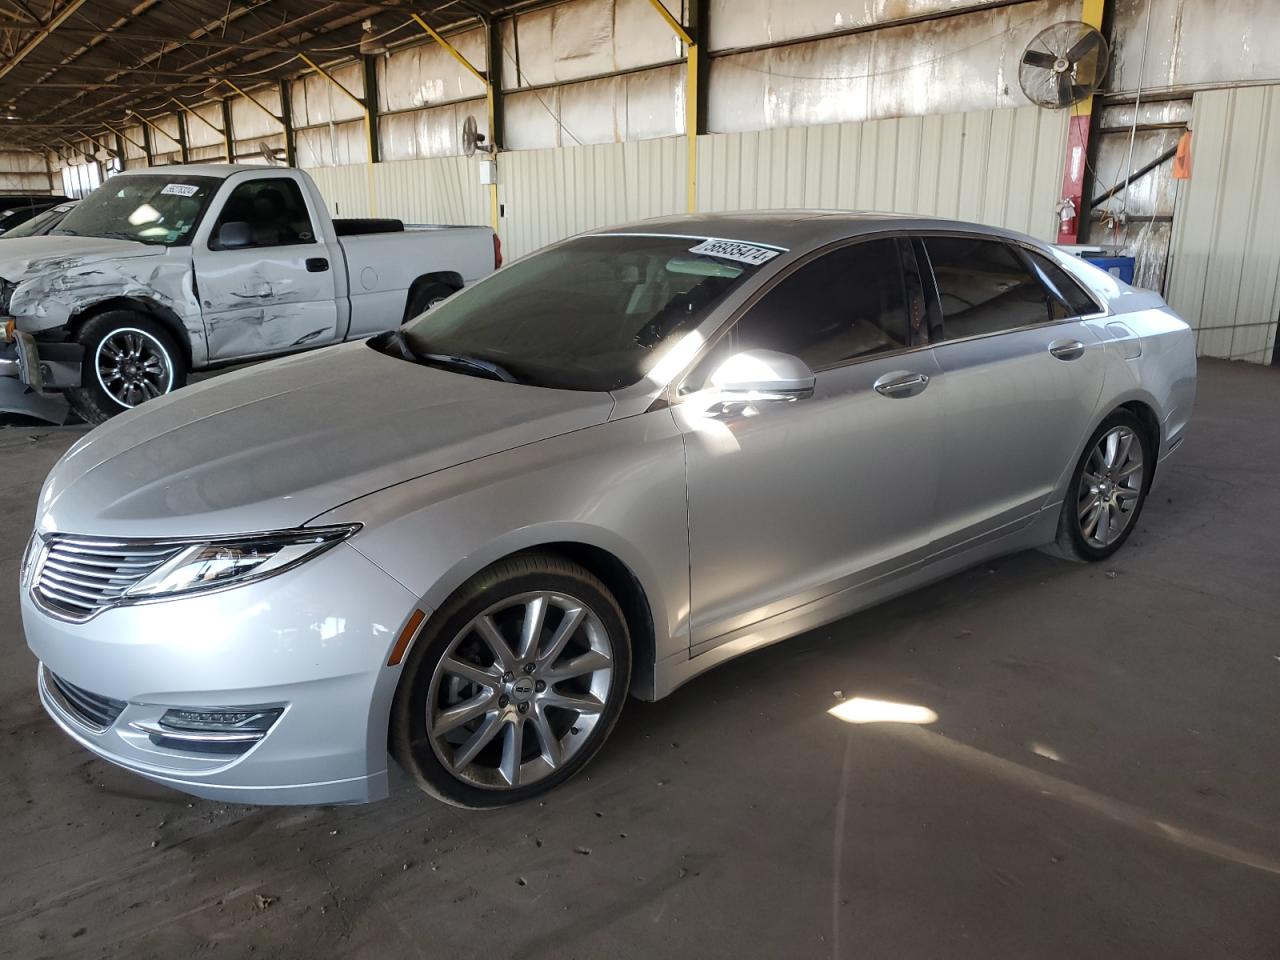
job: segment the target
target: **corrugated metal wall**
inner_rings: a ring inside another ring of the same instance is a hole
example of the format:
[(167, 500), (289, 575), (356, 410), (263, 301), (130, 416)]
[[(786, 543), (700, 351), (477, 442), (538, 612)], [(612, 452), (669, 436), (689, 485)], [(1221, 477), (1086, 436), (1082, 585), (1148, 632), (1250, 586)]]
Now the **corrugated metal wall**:
[(1191, 180), (1185, 181), (1175, 215), (1168, 301), (1197, 331), (1198, 354), (1269, 364), (1273, 356), (1280, 313), (1280, 233), (1275, 222), (1280, 200), (1280, 85), (1196, 93), (1193, 102), (1193, 155)]
[[(1027, 108), (703, 136), (699, 144), (699, 208), (706, 211), (792, 207), (827, 207), (938, 215), (1005, 226), (1051, 240), (1056, 228), (1054, 209), (1065, 153), (1066, 114)], [(686, 150), (683, 136), (663, 139), (502, 153), (499, 160), (502, 237), (508, 257), (520, 256), (550, 242), (596, 227), (686, 210)], [(376, 164), (371, 182), (366, 164), (309, 170), (337, 216), (371, 215), (370, 186), (376, 191), (377, 213), (419, 222), (474, 223), (487, 221), (487, 196), (478, 181), (478, 161), (455, 157)]]
[(699, 207), (704, 210), (794, 207), (819, 207), (913, 213), (977, 221), (1016, 229), (1050, 240), (1056, 232), (1055, 204), (1065, 155), (1067, 114), (1026, 107), (1013, 110), (993, 110), (715, 135), (700, 138), (698, 183)]

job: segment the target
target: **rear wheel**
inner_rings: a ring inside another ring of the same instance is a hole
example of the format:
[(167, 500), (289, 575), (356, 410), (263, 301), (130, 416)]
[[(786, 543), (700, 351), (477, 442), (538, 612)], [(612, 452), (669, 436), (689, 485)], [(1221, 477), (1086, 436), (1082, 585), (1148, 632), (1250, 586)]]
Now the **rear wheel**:
[(1091, 438), (1075, 469), (1062, 510), (1056, 544), (1059, 552), (1071, 560), (1094, 561), (1105, 559), (1116, 552), (1132, 532), (1145, 501), (1154, 465), (1155, 451), (1142, 423), (1128, 411), (1118, 410), (1106, 419)]
[(78, 415), (87, 422), (100, 423), (123, 411), (184, 386), (187, 374), (185, 359), (167, 330), (159, 322), (145, 315), (127, 310), (111, 310), (93, 317), (79, 328), (76, 338), (84, 349), (80, 387), (68, 390), (68, 400)]
[(408, 298), (405, 312), (402, 322), (406, 322), (418, 316), (456, 292), (454, 288), (444, 283), (434, 282), (419, 285), (412, 290)]
[(630, 680), (631, 650), (626, 624), (618, 604), (604, 585), (587, 570), (553, 555), (527, 555), (498, 563), (462, 587), (431, 620), (408, 657), (393, 706), (389, 740), (392, 754), (423, 790), (449, 803), (466, 807), (495, 807), (518, 802), (546, 792), (578, 772), (600, 748), (620, 714)]

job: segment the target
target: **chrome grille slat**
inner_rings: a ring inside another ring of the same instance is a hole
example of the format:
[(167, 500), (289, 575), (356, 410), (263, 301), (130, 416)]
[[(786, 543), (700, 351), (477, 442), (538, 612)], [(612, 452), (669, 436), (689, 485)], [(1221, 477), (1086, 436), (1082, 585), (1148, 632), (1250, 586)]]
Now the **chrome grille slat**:
[(86, 620), (103, 608), (118, 602), (129, 589), (185, 548), (180, 544), (159, 545), (147, 541), (95, 540), (85, 537), (61, 537), (55, 535), (46, 542), (31, 593), (37, 602), (50, 612), (67, 619)]
[(45, 668), (47, 677), (60, 695), (66, 706), (83, 724), (100, 731), (109, 728), (121, 714), (126, 706), (124, 702), (93, 693), (68, 682)]

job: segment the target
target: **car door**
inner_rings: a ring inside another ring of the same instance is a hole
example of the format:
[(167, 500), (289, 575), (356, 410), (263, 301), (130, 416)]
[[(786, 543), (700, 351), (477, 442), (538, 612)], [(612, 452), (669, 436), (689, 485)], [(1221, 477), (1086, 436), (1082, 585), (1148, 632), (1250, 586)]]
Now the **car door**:
[[(673, 411), (685, 438), (690, 542), (691, 643), (695, 653), (750, 625), (888, 573), (923, 554), (931, 539), (941, 421), (940, 407), (930, 385), (938, 370), (925, 342), (924, 303), (913, 261), (905, 270), (899, 240), (882, 238), (847, 244), (804, 261), (754, 301), (720, 338), (681, 386)], [(728, 358), (751, 348), (772, 350), (800, 358), (815, 372), (813, 395), (793, 402), (764, 399), (747, 405), (718, 403), (711, 375)]]
[(1092, 423), (1101, 392), (1105, 368), (1104, 346), (1079, 315), (1096, 304), (1078, 290), (1073, 306), (1050, 285), (1047, 260), (1024, 247), (990, 236), (952, 234), (922, 237), (921, 258), (931, 266), (935, 341), (934, 353), (942, 372), (936, 392), (946, 420), (940, 452), (943, 466), (938, 495), (938, 533), (933, 547), (938, 554), (1007, 533), (1031, 521), (1046, 503), (1064, 472), (1073, 468)]
[(333, 261), (326, 246), (315, 230), (319, 212), (310, 210), (299, 186), (292, 178), (276, 176), (246, 180), (233, 187), (208, 235), (194, 245), (195, 282), (202, 310), (211, 360), (233, 359), (325, 344), (340, 338)]

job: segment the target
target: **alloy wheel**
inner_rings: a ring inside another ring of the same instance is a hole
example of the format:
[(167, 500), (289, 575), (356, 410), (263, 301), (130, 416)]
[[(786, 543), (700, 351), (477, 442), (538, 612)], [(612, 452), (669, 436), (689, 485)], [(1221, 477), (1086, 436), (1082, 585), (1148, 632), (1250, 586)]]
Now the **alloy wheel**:
[(127, 408), (131, 408), (144, 401), (169, 393), (173, 383), (173, 365), (163, 345), (149, 333), (135, 328), (117, 329), (102, 340), (96, 351), (95, 364), (98, 380), (104, 391), (118, 403)]
[(1102, 436), (1091, 452), (1082, 471), (1077, 494), (1077, 515), (1082, 536), (1088, 545), (1097, 548), (1106, 548), (1123, 535), (1132, 522), (1141, 499), (1145, 474), (1142, 444), (1134, 431), (1126, 426), (1117, 426)]
[(613, 645), (599, 616), (581, 601), (562, 592), (536, 591), (504, 599), (475, 616), (453, 639), (433, 671), (426, 706), (426, 729), (433, 751), (449, 773), (468, 784), (496, 790), (508, 790), (532, 784), (561, 768), (582, 748), (606, 709), (614, 661)]

